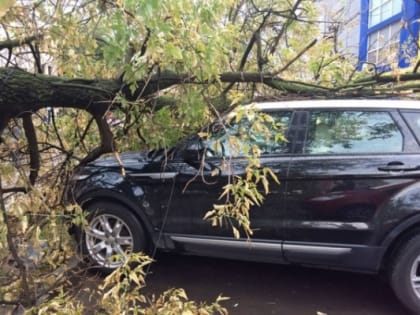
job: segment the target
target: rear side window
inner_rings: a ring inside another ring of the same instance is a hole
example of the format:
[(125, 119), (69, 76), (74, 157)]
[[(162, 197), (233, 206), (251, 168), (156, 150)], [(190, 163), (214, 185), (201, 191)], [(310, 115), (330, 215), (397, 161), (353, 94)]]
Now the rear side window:
[(364, 153), (384, 153), (401, 152), (403, 148), (403, 137), (398, 127), (388, 112), (378, 111), (340, 111), (342, 110), (324, 111), (311, 111), (307, 139), (304, 149), (304, 152), (308, 154), (341, 154)]
[(420, 141), (420, 112), (403, 112), (402, 114), (405, 119), (414, 133), (418, 141)]

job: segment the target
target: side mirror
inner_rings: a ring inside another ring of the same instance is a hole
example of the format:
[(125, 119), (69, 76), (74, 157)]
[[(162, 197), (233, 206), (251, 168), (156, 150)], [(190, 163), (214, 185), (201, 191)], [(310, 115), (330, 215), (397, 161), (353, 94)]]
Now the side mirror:
[(197, 148), (191, 147), (189, 147), (185, 149), (183, 153), (183, 158), (185, 162), (191, 163), (196, 162), (201, 160), (202, 154), (202, 150), (200, 150)]
[(186, 145), (183, 149), (182, 152), (182, 157), (185, 162), (190, 163), (194, 163), (200, 161), (203, 153), (203, 145), (199, 136), (197, 135), (193, 135), (188, 141)]
[(187, 145), (182, 151), (182, 155), (183, 161), (193, 167), (198, 169), (202, 168), (206, 171), (214, 171), (214, 166), (203, 159), (203, 155), (206, 154), (207, 150), (202, 139), (198, 136), (191, 140)]

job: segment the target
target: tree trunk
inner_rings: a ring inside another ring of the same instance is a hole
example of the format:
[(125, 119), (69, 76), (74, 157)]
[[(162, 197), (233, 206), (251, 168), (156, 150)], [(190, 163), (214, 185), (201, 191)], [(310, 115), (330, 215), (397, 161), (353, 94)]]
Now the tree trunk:
[(120, 88), (121, 84), (115, 80), (99, 80), (65, 79), (53, 76), (39, 75), (35, 75), (19, 69), (11, 68), (0, 68), (0, 112), (1, 116), (18, 116), (25, 112), (35, 112), (41, 108), (50, 107), (70, 107), (84, 109), (90, 112), (104, 111)]

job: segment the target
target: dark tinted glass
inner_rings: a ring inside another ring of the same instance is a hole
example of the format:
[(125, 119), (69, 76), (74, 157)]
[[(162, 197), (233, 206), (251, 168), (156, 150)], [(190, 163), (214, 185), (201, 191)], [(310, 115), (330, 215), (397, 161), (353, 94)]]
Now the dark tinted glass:
[(335, 110), (333, 111), (315, 111), (311, 113), (306, 144), (304, 149), (304, 153), (315, 154), (379, 153), (401, 152), (403, 147), (403, 137), (398, 127), (388, 112), (370, 111), (345, 111)]
[(418, 141), (419, 139), (420, 141), (420, 112), (403, 112), (402, 114), (408, 123), (410, 127), (413, 131)]

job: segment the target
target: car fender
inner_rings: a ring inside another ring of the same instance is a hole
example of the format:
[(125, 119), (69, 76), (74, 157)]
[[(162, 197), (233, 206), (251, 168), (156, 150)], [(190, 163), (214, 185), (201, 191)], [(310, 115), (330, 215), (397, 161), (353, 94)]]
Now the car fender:
[(148, 235), (152, 236), (153, 228), (151, 223), (144, 209), (136, 202), (131, 198), (121, 192), (109, 189), (96, 189), (89, 192), (86, 192), (78, 197), (76, 200), (77, 203), (82, 206), (86, 205), (97, 200), (100, 201), (108, 200), (120, 203), (129, 208), (138, 219), (146, 230)]
[(417, 227), (420, 227), (420, 210), (418, 210), (418, 211), (408, 218), (393, 228), (386, 236), (383, 240), (381, 244), (381, 246), (385, 248), (389, 248), (394, 242), (396, 240), (401, 236)]
[(372, 241), (373, 245), (387, 247), (392, 243), (394, 239), (412, 227), (420, 222), (420, 181), (415, 180), (410, 183), (390, 196), (385, 203), (381, 205), (376, 214), (372, 220), (372, 226), (376, 231), (375, 235)]

